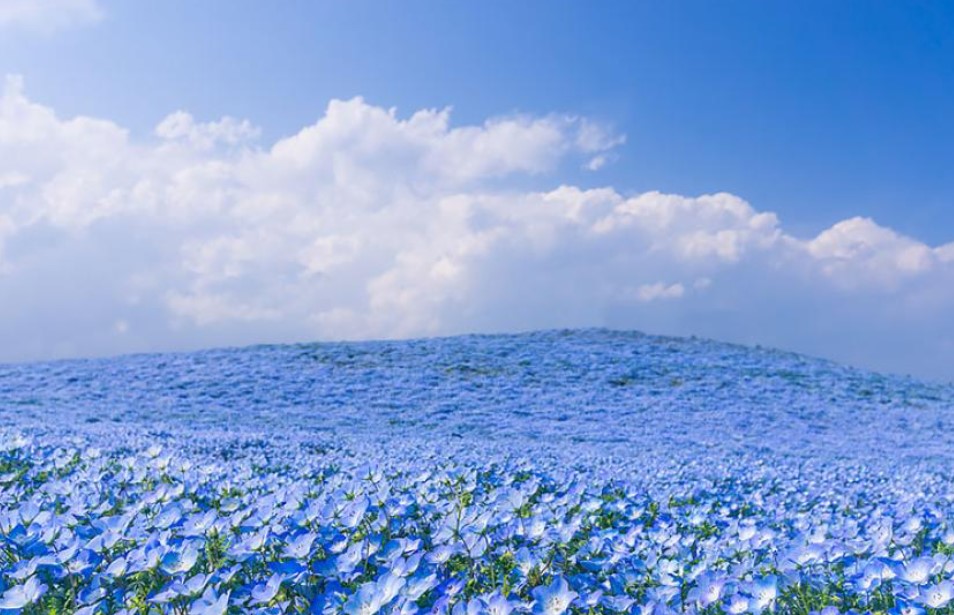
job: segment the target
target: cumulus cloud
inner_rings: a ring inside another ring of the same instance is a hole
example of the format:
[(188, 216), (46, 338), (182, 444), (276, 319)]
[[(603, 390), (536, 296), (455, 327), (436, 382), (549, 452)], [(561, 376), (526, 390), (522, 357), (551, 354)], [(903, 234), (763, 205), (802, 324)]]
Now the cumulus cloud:
[(945, 261), (945, 255), (953, 243), (933, 249), (918, 241), (901, 235), (888, 228), (881, 227), (869, 218), (856, 217), (838, 223), (820, 234), (805, 245), (810, 254), (818, 260), (824, 273), (838, 283), (850, 287), (880, 286), (894, 288), (913, 276), (934, 270)]
[(97, 0), (0, 0), (0, 28), (18, 28), (49, 33), (58, 30), (85, 25), (99, 21), (104, 14)]
[(217, 144), (235, 145), (251, 140), (258, 136), (259, 130), (247, 120), (238, 120), (227, 116), (217, 121), (201, 123), (195, 121), (191, 114), (183, 111), (178, 111), (166, 117), (156, 128), (155, 132), (160, 138), (171, 141), (184, 140), (193, 148), (200, 151), (207, 151), (213, 149)]
[(954, 333), (947, 317), (954, 305), (954, 244), (932, 247), (864, 218), (845, 220), (811, 238), (788, 234), (778, 218), (729, 193), (689, 196), (652, 192), (630, 195), (612, 187), (590, 189), (558, 183), (566, 164), (595, 169), (611, 161), (624, 138), (588, 119), (562, 115), (500, 117), (475, 125), (455, 126), (449, 110), (425, 109), (406, 115), (357, 99), (330, 102), (316, 122), (276, 142), (264, 145), (254, 124), (233, 117), (203, 122), (180, 110), (159, 121), (153, 135), (136, 138), (108, 119), (65, 118), (26, 97), (21, 79), (8, 78), (0, 103), (0, 336), (6, 341), (0, 359), (12, 359), (291, 340), (394, 337), (571, 326), (607, 325), (777, 345), (877, 367), (940, 376), (954, 355)]

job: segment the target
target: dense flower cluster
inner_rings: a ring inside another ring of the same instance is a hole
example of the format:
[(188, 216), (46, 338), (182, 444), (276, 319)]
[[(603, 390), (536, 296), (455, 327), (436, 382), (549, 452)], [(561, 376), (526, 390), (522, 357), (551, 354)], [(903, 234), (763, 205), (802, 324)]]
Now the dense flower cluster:
[[(221, 408), (187, 425), (174, 412), (122, 416), (116, 409), (129, 401), (117, 394), (102, 401), (109, 420), (91, 422), (55, 409), (44, 422), (8, 403), (0, 409), (7, 426), (0, 429), (0, 613), (158, 613), (208, 615), (260, 613), (503, 615), (608, 615), (612, 613), (730, 615), (771, 612), (805, 615), (864, 612), (912, 615), (954, 612), (954, 483), (950, 460), (929, 447), (883, 454), (885, 444), (941, 437), (942, 408), (926, 408), (912, 434), (879, 433), (876, 421), (858, 418), (860, 439), (853, 446), (810, 455), (773, 452), (773, 433), (740, 430), (734, 445), (706, 446), (715, 417), (705, 415), (698, 428), (668, 438), (665, 416), (642, 415), (656, 424), (642, 432), (607, 433), (607, 445), (593, 441), (592, 407), (561, 407), (547, 420), (521, 406), (499, 416), (503, 431), (469, 429), (468, 407), (444, 414), (439, 427), (426, 424), (427, 411), (406, 400), (393, 417), (416, 425), (338, 425), (330, 432), (266, 422)], [(881, 386), (881, 396), (931, 391), (941, 405), (951, 390), (873, 376), (865, 386)], [(22, 399), (33, 393), (0, 377), (0, 396)], [(567, 396), (585, 397), (589, 385), (582, 381), (567, 385)], [(56, 363), (61, 378), (76, 378), (83, 370)], [(706, 398), (682, 412), (704, 414)], [(480, 379), (448, 377), (463, 389)], [(765, 399), (794, 393), (764, 388)], [(590, 389), (630, 386), (602, 381)], [(679, 372), (656, 376), (670, 385)], [(796, 371), (789, 388), (805, 385)], [(818, 363), (807, 363), (819, 381)]]

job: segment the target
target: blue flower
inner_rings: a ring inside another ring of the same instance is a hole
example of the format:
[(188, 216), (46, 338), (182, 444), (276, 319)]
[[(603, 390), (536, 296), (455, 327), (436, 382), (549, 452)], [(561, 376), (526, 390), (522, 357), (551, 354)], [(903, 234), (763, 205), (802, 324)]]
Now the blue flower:
[(929, 582), (935, 563), (931, 557), (920, 557), (907, 562), (898, 576), (905, 581), (917, 585), (924, 585)]
[(198, 560), (198, 549), (189, 543), (177, 548), (170, 549), (166, 554), (161, 557), (160, 564), (160, 569), (167, 574), (172, 575), (189, 572)]
[(509, 615), (517, 605), (503, 596), (499, 589), (489, 594), (480, 598), (484, 605), (484, 610), (487, 615)]
[(533, 589), (531, 593), (534, 599), (533, 608), (533, 613), (537, 615), (562, 615), (567, 609), (573, 600), (577, 598), (578, 594), (570, 589), (566, 580), (561, 577), (557, 577), (547, 586), (540, 586)]
[(705, 608), (720, 601), (727, 581), (726, 577), (707, 572), (699, 576), (696, 580), (696, 587), (691, 590), (688, 595), (689, 599), (695, 601), (700, 608)]
[(33, 576), (26, 580), (26, 582), (20, 585), (16, 585), (6, 590), (0, 598), (0, 609), (21, 609), (36, 602), (45, 594), (48, 589), (46, 585), (41, 583), (37, 577)]
[(279, 591), (282, 583), (284, 579), (282, 575), (275, 573), (270, 576), (266, 583), (257, 585), (252, 588), (250, 593), (252, 600), (251, 604), (255, 605), (268, 603), (275, 598)]
[(409, 600), (415, 601), (429, 590), (437, 586), (439, 582), (436, 574), (432, 573), (428, 574), (419, 572), (414, 576), (408, 578), (405, 588), (405, 593)]
[(752, 611), (757, 613), (773, 607), (778, 595), (778, 581), (776, 577), (772, 576), (767, 576), (756, 581), (752, 584), (750, 590), (751, 596), (750, 607)]
[(202, 596), (193, 602), (189, 611), (189, 615), (223, 615), (227, 612), (230, 593), (227, 591), (218, 596), (211, 587), (204, 592)]
[(373, 582), (368, 582), (360, 586), (358, 590), (346, 601), (342, 608), (342, 612), (352, 615), (373, 615), (381, 609), (382, 605), (382, 597), (378, 585)]
[(925, 606), (934, 609), (945, 608), (954, 598), (954, 583), (946, 580), (923, 589), (919, 597), (919, 602)]
[[(919, 605), (906, 600), (898, 599), (894, 607), (889, 611), (890, 615), (925, 615), (926, 611), (923, 607)], [(838, 615), (837, 612), (831, 615)]]
[(300, 535), (286, 544), (283, 550), (283, 557), (294, 559), (308, 559), (312, 545), (317, 538), (317, 533), (309, 532)]

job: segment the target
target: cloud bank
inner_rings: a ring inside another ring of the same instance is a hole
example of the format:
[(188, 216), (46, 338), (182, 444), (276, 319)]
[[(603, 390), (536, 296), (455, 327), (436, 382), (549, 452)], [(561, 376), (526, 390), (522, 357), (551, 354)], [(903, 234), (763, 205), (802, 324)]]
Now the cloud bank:
[(270, 145), (260, 144), (254, 124), (229, 117), (205, 123), (180, 110), (159, 121), (153, 135), (137, 139), (109, 120), (81, 117), (65, 119), (27, 97), (20, 78), (10, 77), (0, 102), (0, 360), (13, 360), (271, 341), (397, 337), (579, 326), (615, 326), (779, 346), (878, 368), (949, 378), (954, 359), (954, 243), (932, 247), (862, 217), (845, 220), (811, 238), (787, 234), (777, 216), (728, 193), (688, 196), (652, 192), (630, 196), (612, 187), (589, 189), (559, 183), (561, 168), (596, 169), (611, 161), (623, 138), (595, 122), (565, 115), (499, 117), (478, 125), (454, 126), (449, 110), (422, 110), (406, 116), (359, 99), (331, 101), (318, 121)]

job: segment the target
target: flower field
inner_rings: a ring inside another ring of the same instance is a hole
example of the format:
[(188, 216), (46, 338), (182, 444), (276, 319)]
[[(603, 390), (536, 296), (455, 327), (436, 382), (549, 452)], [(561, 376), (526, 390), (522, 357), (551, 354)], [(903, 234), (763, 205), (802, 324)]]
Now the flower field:
[(788, 353), (702, 341), (591, 330), (411, 341), (271, 346), (0, 367), (0, 613), (157, 613), (211, 615), (227, 613), (437, 613), (455, 615), (670, 613), (737, 615), (744, 613), (954, 613), (954, 386), (870, 373)]

